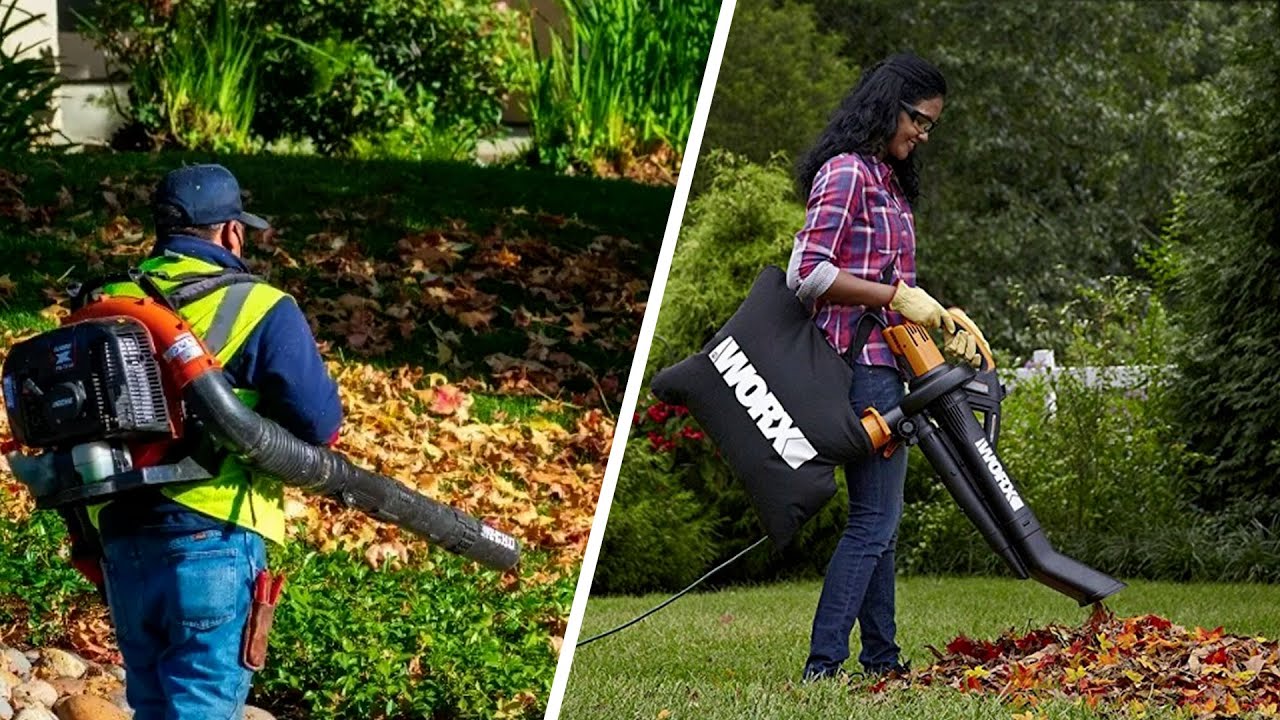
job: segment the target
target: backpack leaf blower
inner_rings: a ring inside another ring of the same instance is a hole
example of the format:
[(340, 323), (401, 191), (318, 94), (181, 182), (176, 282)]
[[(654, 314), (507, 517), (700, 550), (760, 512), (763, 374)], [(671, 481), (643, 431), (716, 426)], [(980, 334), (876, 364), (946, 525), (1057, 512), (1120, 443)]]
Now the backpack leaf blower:
[(16, 474), (29, 481), (39, 509), (69, 509), (117, 498), (127, 502), (127, 494), (138, 489), (211, 478), (210, 472), (189, 457), (173, 464), (154, 464), (154, 449), (184, 438), (184, 426), (196, 423), (223, 448), (243, 458), (247, 464), (309, 493), (330, 497), (382, 521), (402, 527), (450, 551), (501, 571), (516, 566), (521, 554), (516, 540), (468, 515), (425, 496), (388, 477), (360, 468), (335, 451), (305, 443), (271, 420), (262, 417), (239, 400), (215, 358), (177, 313), (152, 298), (98, 297), (68, 317), (61, 327), (14, 345), (0, 372), (8, 417), (17, 445), (45, 450), (42, 455), (8, 454)]
[[(761, 273), (738, 311), (701, 351), (653, 376), (650, 389), (663, 401), (687, 406), (740, 478), (764, 527), (779, 548), (788, 545), (801, 525), (835, 494), (834, 467), (917, 443), (946, 488), (989, 545), (1021, 580), (1031, 577), (1086, 606), (1121, 590), (1125, 584), (1055, 551), (996, 452), (1003, 389), (988, 349), (984, 347), (982, 369), (946, 363), (927, 330), (912, 324), (889, 327), (882, 334), (908, 378), (908, 393), (898, 408), (870, 409), (859, 419), (851, 412), (847, 394), (853, 370), (829, 345), (803, 305), (787, 287), (783, 270), (770, 266)], [(864, 313), (855, 332), (860, 347), (878, 317)]]

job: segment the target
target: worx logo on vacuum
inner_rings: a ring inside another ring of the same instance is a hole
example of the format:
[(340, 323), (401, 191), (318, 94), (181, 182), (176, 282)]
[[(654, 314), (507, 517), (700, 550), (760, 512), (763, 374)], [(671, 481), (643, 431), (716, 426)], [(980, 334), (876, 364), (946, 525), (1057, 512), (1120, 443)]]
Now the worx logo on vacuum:
[(759, 375), (733, 337), (729, 336), (709, 353), (709, 357), (727, 385), (734, 390), (736, 399), (746, 410), (765, 439), (771, 441), (774, 449), (791, 468), (797, 469), (804, 463), (816, 456), (817, 452), (798, 427), (794, 426), (791, 417), (773, 393), (769, 391), (766, 381)]
[(979, 438), (974, 444), (981, 454), (988, 468), (996, 480), (1008, 503), (1015, 512), (1025, 506), (1011, 480), (985, 438)]

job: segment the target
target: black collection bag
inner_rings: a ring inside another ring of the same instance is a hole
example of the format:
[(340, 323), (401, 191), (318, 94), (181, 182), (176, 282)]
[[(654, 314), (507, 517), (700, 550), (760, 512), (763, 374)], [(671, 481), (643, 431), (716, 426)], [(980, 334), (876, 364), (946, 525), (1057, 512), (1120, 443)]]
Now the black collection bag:
[(658, 373), (651, 381), (652, 392), (664, 402), (685, 405), (713, 440), (736, 475), (742, 480), (754, 507), (772, 541), (780, 548), (788, 546), (798, 529), (835, 494), (834, 467), (869, 455), (868, 441), (847, 399), (853, 372), (844, 359), (832, 349), (802, 303), (786, 285), (784, 271), (772, 266), (764, 268), (735, 314), (701, 351)]

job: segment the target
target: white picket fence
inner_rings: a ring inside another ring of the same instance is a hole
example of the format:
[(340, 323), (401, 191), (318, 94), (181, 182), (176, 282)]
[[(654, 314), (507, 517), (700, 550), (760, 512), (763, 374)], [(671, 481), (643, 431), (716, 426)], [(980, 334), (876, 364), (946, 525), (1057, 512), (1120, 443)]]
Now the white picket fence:
[[(1144, 365), (1122, 366), (1094, 366), (1060, 367), (1056, 365), (1053, 350), (1035, 350), (1029, 367), (1007, 370), (1000, 370), (999, 374), (1007, 389), (1012, 390), (1018, 382), (1048, 376), (1050, 380), (1066, 375), (1088, 388), (1123, 389), (1141, 388), (1153, 375), (1171, 370), (1173, 366)], [(1052, 416), (1056, 411), (1056, 394), (1051, 383), (1046, 394), (1046, 410)]]

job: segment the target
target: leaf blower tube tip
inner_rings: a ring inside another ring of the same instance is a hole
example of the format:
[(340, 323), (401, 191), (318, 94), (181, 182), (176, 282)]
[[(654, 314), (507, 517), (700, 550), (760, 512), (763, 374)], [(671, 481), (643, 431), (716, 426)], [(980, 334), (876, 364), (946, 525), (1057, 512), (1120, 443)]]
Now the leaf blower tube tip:
[(204, 422), (206, 430), (225, 446), (243, 457), (251, 465), (309, 493), (333, 497), (378, 519), (418, 534), (450, 551), (499, 570), (511, 569), (519, 562), (520, 552), (515, 539), (482, 523), (477, 519), (411, 490), (401, 483), (361, 468), (331, 450), (305, 443), (274, 422), (259, 415), (239, 400), (224, 375), (218, 372), (205, 372), (191, 381), (184, 391), (184, 399), (193, 414)]
[[(925, 412), (933, 417), (948, 440), (947, 450), (957, 452), (954, 456), (948, 452), (936, 459), (946, 466), (949, 460), (959, 462), (945, 474), (955, 474), (969, 485), (984, 502), (974, 509), (980, 515), (985, 508), (988, 521), (978, 526), (986, 534), (992, 526), (999, 532), (1005, 545), (1014, 552), (1027, 573), (1041, 583), (1076, 600), (1083, 606), (1102, 600), (1124, 588), (1124, 583), (1056, 551), (1045, 537), (1041, 526), (986, 437), (962, 391), (948, 392)], [(997, 551), (1008, 560), (1008, 551)], [(1019, 567), (1010, 562), (1016, 573)], [(987, 541), (995, 547), (994, 538)]]

